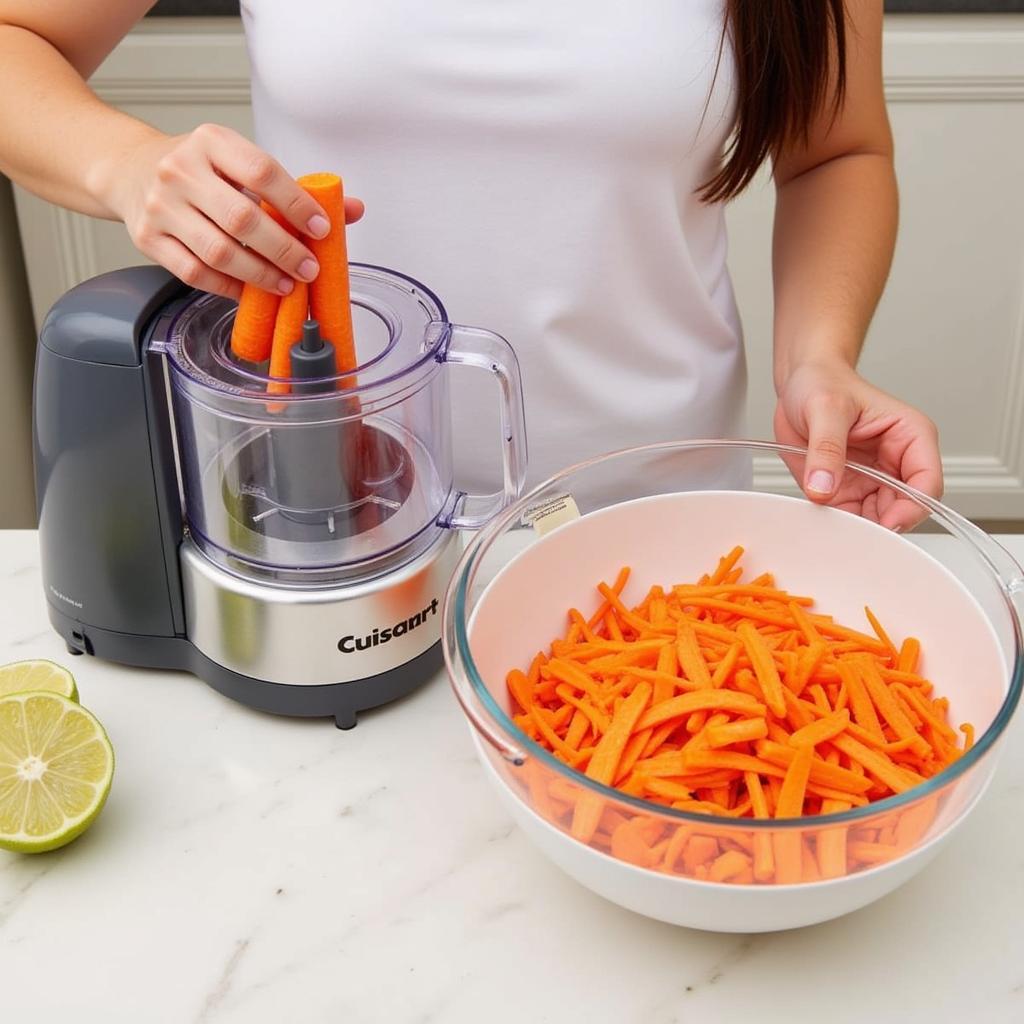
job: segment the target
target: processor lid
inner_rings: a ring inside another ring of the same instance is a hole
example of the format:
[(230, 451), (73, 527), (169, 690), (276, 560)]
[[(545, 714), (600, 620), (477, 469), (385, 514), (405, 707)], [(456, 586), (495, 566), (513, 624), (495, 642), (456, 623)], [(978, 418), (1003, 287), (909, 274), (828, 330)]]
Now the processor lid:
[[(390, 270), (363, 264), (350, 264), (350, 289), (357, 362), (355, 385), (339, 374), (322, 380), (331, 390), (358, 393), (396, 380), (432, 362), (447, 333), (447, 317), (442, 303), (431, 291), (414, 280)], [(214, 390), (243, 397), (266, 397), (269, 379), (269, 361), (254, 363), (237, 358), (231, 349), (230, 339), (237, 303), (212, 294), (198, 293), (179, 311), (165, 341), (159, 345), (179, 372)], [(310, 398), (308, 389), (295, 389), (299, 392), (280, 396), (285, 402)]]

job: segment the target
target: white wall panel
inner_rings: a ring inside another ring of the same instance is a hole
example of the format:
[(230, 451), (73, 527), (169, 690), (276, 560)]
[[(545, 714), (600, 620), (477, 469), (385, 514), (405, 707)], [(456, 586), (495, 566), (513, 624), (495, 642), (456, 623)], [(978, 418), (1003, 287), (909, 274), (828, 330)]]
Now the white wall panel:
[[(939, 424), (943, 439), (948, 499), (968, 515), (1024, 518), (1024, 181), (1024, 17), (891, 16), (887, 19), (885, 49), (886, 88), (896, 137), (902, 199), (901, 232), (891, 280), (872, 329), (862, 366), (867, 377), (924, 408)], [(248, 66), (239, 23), (229, 18), (146, 22), (125, 40), (92, 79), (100, 96), (170, 132), (183, 132), (203, 121), (218, 121), (249, 134)], [(19, 190), (17, 200), (36, 322), (64, 290), (94, 273), (140, 261), (121, 227), (57, 210)], [(747, 336), (751, 370), (750, 427), (752, 435), (769, 436), (773, 401), (770, 370), (772, 190), (763, 179), (730, 209), (731, 261)], [(790, 484), (782, 475), (761, 474), (762, 482), (784, 488)]]

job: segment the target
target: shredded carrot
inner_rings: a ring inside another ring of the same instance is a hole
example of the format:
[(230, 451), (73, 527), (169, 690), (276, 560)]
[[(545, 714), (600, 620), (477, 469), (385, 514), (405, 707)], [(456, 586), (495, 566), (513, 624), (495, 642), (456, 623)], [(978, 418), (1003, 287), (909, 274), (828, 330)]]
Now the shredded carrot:
[(820, 743), (829, 740), (845, 731), (849, 724), (849, 715), (845, 708), (834, 714), (816, 720), (796, 730), (789, 738), (789, 744), (794, 747), (807, 746), (813, 747)]
[[(812, 598), (789, 595), (769, 573), (743, 583), (738, 547), (696, 582), (651, 588), (636, 605), (623, 600), (629, 569), (597, 587), (599, 602), (593, 611), (570, 609), (564, 634), (535, 656), (527, 671), (513, 669), (506, 680), (517, 726), (566, 765), (598, 783), (660, 807), (692, 813), (719, 823), (712, 827), (677, 824), (608, 801), (596, 791), (556, 776), (545, 785), (535, 770), (523, 779), (532, 806), (554, 824), (605, 853), (641, 867), (731, 884), (781, 884), (831, 879), (881, 863), (917, 846), (938, 814), (938, 797), (857, 824), (829, 826), (827, 817), (906, 791), (948, 767), (975, 741), (972, 726), (951, 724), (948, 701), (933, 696), (931, 683), (922, 673), (921, 643), (911, 636), (897, 645), (871, 610), (865, 610), (873, 636), (848, 627), (815, 610)], [(807, 827), (773, 826), (771, 820), (808, 818)], [(755, 819), (762, 824), (742, 830), (745, 819)]]
[(910, 673), (915, 673), (917, 668), (920, 655), (920, 641), (913, 637), (908, 637), (903, 642), (897, 662), (896, 669), (901, 672)]
[(720, 584), (735, 566), (744, 553), (744, 549), (740, 546), (736, 546), (726, 555), (721, 558), (715, 570), (708, 579), (709, 584)]
[[(651, 693), (650, 685), (640, 681), (631, 695), (620, 704), (608, 728), (599, 742), (586, 771), (588, 777), (604, 785), (610, 785), (615, 775), (621, 757), (630, 736), (649, 700)], [(586, 793), (577, 804), (572, 825), (572, 833), (578, 839), (585, 841), (592, 836), (602, 809), (600, 800), (592, 793)], [(588, 802), (587, 796), (595, 798)]]
[(726, 747), (736, 743), (761, 739), (767, 736), (767, 725), (764, 719), (756, 718), (749, 718), (725, 724), (706, 727), (706, 739), (708, 746), (713, 748)]
[(865, 614), (873, 630), (878, 638), (887, 649), (894, 660), (898, 660), (899, 653), (886, 632), (869, 607), (865, 607)]
[(715, 859), (709, 870), (709, 880), (719, 882), (726, 881), (735, 877), (751, 867), (751, 858), (735, 850), (729, 850)]
[(763, 637), (749, 621), (744, 621), (738, 626), (737, 631), (741, 638), (764, 696), (764, 700), (773, 714), (780, 718), (785, 716), (786, 710), (782, 686), (773, 658), (764, 643)]

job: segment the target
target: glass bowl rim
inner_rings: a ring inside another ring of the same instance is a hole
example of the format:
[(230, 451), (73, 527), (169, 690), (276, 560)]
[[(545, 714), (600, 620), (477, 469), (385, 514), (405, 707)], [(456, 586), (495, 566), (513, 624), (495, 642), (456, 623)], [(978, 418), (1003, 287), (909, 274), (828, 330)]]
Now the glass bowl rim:
[[(445, 663), (455, 695), (472, 727), (506, 760), (518, 767), (527, 762), (527, 756), (509, 756), (495, 739), (490, 728), (467, 703), (458, 666), (463, 665), (473, 695), (501, 734), (561, 777), (615, 803), (624, 804), (637, 811), (686, 823), (745, 831), (763, 829), (815, 829), (858, 822), (912, 805), (941, 791), (981, 761), (1001, 737), (1013, 715), (1024, 688), (1024, 631), (1011, 595), (1024, 593), (1024, 570), (1006, 550), (981, 529), (943, 503), (874, 468), (847, 461), (845, 468), (882, 482), (927, 509), (951, 535), (972, 547), (998, 585), (1014, 631), (1014, 659), (1003, 701), (989, 726), (957, 761), (924, 782), (896, 795), (839, 813), (780, 819), (730, 818), (665, 807), (599, 783), (554, 757), (551, 753), (521, 732), (492, 696), (473, 659), (466, 627), (469, 578), (490, 546), (542, 494), (574, 475), (616, 459), (661, 452), (685, 452), (705, 449), (762, 451), (806, 457), (807, 448), (760, 440), (738, 439), (700, 439), (663, 442), (620, 449), (573, 464), (537, 485), (488, 523), (468, 544), (454, 572), (445, 597), (442, 630)], [(993, 559), (994, 554), (1004, 559), (1017, 572), (1012, 581), (1007, 581)]]

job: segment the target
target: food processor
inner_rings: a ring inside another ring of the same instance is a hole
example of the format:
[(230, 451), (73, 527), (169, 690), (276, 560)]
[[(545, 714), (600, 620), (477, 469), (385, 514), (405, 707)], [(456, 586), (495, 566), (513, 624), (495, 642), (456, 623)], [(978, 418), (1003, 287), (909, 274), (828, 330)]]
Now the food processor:
[[(398, 698), (429, 678), (441, 666), (439, 604), (459, 554), (458, 530), (478, 527), (520, 495), (525, 478), (526, 448), (521, 382), (516, 357), (506, 341), (490, 331), (451, 324), (438, 296), (408, 276), (384, 268), (352, 263), (349, 278), (358, 369), (345, 378), (317, 356), (325, 344), (311, 322), (291, 350), (291, 381), (270, 381), (267, 366), (236, 359), (229, 344), (236, 303), (189, 288), (158, 266), (130, 268), (102, 275), (73, 288), (51, 310), (41, 330), (35, 380), (34, 439), (42, 569), (51, 622), (74, 654), (86, 653), (125, 664), (191, 671), (223, 693), (255, 708), (296, 716), (331, 716), (342, 729), (354, 726), (357, 712)], [(454, 482), (448, 371), (452, 363), (482, 368), (496, 381), (501, 431), (502, 487), (493, 494), (465, 494)]]

